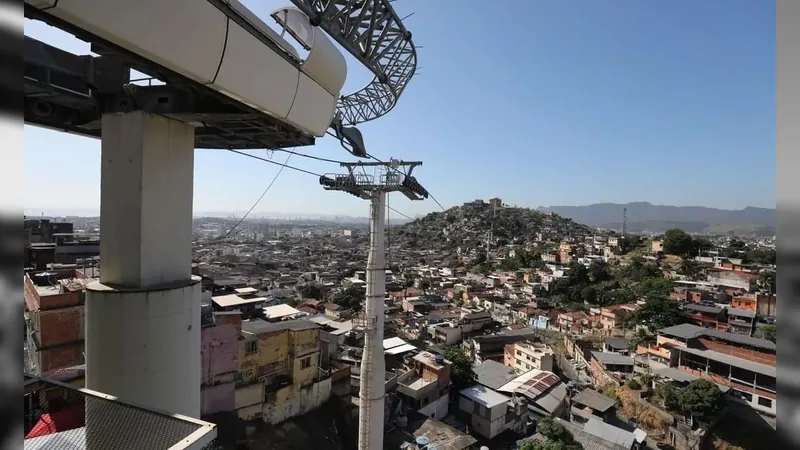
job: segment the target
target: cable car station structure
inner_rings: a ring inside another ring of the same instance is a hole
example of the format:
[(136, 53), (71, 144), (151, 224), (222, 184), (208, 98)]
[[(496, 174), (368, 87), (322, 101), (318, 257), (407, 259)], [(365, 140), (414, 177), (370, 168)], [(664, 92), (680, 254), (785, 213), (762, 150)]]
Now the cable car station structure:
[[(416, 51), (410, 35), (388, 0), (291, 0), (293, 6), (278, 9), (271, 16), (285, 32), (279, 35), (236, 0), (24, 0), (25, 17), (47, 23), (90, 43), (93, 55), (75, 55), (26, 36), (24, 56), (24, 117), (27, 124), (101, 139), (101, 209), (100, 280), (86, 288), (86, 387), (155, 410), (199, 418), (201, 409), (200, 280), (191, 275), (194, 149), (275, 149), (310, 145), (327, 133), (335, 135), (352, 154), (367, 156), (357, 125), (380, 117), (391, 111), (416, 71)], [(375, 75), (371, 82), (355, 93), (341, 94), (348, 73), (345, 59), (336, 43)], [(87, 446), (109, 449), (115, 426), (87, 422)], [(131, 79), (131, 68), (148, 76), (147, 82)], [(385, 202), (376, 214), (385, 214)]]

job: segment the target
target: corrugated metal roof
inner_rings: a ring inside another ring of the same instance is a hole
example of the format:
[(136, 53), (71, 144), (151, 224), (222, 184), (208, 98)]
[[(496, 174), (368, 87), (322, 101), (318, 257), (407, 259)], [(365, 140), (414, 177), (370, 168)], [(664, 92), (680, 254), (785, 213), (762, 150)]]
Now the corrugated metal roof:
[(384, 339), (383, 342), (383, 348), (385, 349), (389, 349), (407, 344), (407, 342), (402, 339), (398, 337), (391, 337), (393, 338)]
[(686, 323), (665, 328), (658, 330), (659, 334), (664, 334), (674, 336), (685, 339), (697, 338), (703, 336), (713, 337), (724, 340), (767, 350), (776, 350), (776, 344), (768, 340), (755, 338), (743, 335), (705, 328), (692, 324)]
[(242, 331), (252, 334), (259, 334), (285, 330), (300, 331), (309, 329), (320, 328), (319, 324), (304, 319), (290, 320), (278, 322), (269, 322), (259, 319), (251, 319), (242, 322)]
[(498, 393), (482, 385), (476, 385), (460, 391), (460, 394), (481, 405), (488, 408), (492, 408), (507, 402), (511, 399), (504, 395)]
[(478, 383), (493, 389), (497, 390), (511, 381), (515, 379), (516, 375), (514, 369), (492, 360), (487, 360), (473, 367), (473, 371), (476, 375)]
[(584, 426), (584, 432), (600, 438), (604, 440), (628, 449), (632, 448), (636, 440), (633, 433), (603, 422), (596, 418), (590, 418)]
[(617, 403), (614, 399), (610, 398), (595, 390), (591, 389), (585, 389), (573, 397), (573, 404), (579, 404), (584, 405), (594, 410), (602, 413), (615, 406)]
[[(581, 425), (556, 418), (555, 421), (565, 427), (573, 436), (577, 442), (581, 444), (584, 450), (630, 450), (631, 447), (623, 447), (613, 442), (610, 442), (586, 432)], [(547, 439), (538, 433), (534, 435), (534, 439), (541, 441)]]
[(722, 353), (710, 350), (705, 350), (682, 347), (676, 347), (675, 349), (680, 351), (707, 358), (707, 359), (728, 364), (732, 366), (751, 371), (766, 376), (777, 377), (777, 371), (776, 367), (758, 363), (745, 359), (732, 356)]
[(272, 306), (262, 308), (266, 317), (274, 319), (278, 318), (285, 317), (300, 313), (300, 311), (287, 304), (282, 304), (278, 305)]
[(267, 299), (262, 297), (250, 298), (245, 299), (240, 297), (236, 294), (227, 294), (229, 295), (216, 296), (212, 297), (212, 301), (220, 307), (224, 308), (256, 303), (262, 303), (267, 301)]
[(559, 383), (543, 395), (542, 395), (535, 399), (535, 404), (549, 413), (552, 414), (557, 411), (564, 401), (567, 396), (567, 386), (563, 383)]
[(399, 346), (391, 348), (392, 349), (385, 350), (385, 354), (394, 355), (396, 355), (416, 350), (418, 348), (413, 345), (409, 344), (406, 344)]
[(603, 364), (624, 365), (633, 365), (634, 363), (633, 358), (617, 353), (610, 353), (604, 352), (592, 351), (591, 353), (593, 357)]

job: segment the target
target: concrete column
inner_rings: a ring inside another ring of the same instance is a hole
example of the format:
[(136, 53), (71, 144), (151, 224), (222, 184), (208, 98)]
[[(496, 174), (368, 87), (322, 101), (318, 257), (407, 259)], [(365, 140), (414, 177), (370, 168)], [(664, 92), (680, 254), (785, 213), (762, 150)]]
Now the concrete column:
[[(193, 181), (194, 127), (181, 122), (141, 112), (103, 115), (102, 121), (100, 281), (86, 287), (86, 387), (152, 409), (199, 418), (201, 409), (200, 310), (200, 279), (191, 275), (191, 248)], [(87, 409), (87, 421), (92, 416)]]
[(375, 192), (371, 200), (370, 243), (366, 274), (366, 295), (364, 313), (367, 325), (366, 329), (360, 376), (359, 409), (359, 450), (382, 449), (385, 417), (385, 385), (386, 381), (385, 358), (383, 346), (384, 328), (385, 267), (385, 236), (386, 192)]

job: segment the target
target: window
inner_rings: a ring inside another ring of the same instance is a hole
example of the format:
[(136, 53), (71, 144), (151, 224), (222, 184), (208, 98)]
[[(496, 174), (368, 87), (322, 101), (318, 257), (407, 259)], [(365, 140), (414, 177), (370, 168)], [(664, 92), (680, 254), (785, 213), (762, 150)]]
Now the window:
[(254, 341), (250, 341), (246, 343), (245, 349), (246, 355), (251, 355), (257, 353), (258, 348), (257, 344), (259, 343), (255, 340)]
[(763, 397), (759, 397), (758, 400), (758, 404), (765, 407), (770, 408), (772, 407), (772, 400), (768, 398)]
[(522, 356), (522, 352), (519, 350), (517, 350), (516, 353), (517, 356)]
[(301, 370), (309, 368), (311, 365), (311, 358), (310, 356), (302, 359), (301, 360)]

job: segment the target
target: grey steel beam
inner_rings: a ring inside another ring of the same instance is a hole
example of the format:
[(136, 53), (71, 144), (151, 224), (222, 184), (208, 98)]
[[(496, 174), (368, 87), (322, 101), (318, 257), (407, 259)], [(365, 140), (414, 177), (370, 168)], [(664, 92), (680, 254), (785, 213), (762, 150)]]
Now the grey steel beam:
[(318, 26), (374, 74), (374, 79), (363, 88), (353, 93), (340, 97), (337, 108), (339, 117), (343, 124), (353, 125), (373, 120), (384, 115), (393, 109), (408, 83), (416, 72), (417, 56), (411, 33), (406, 29), (389, 0), (291, 0), (293, 4), (310, 18), (312, 25)]

